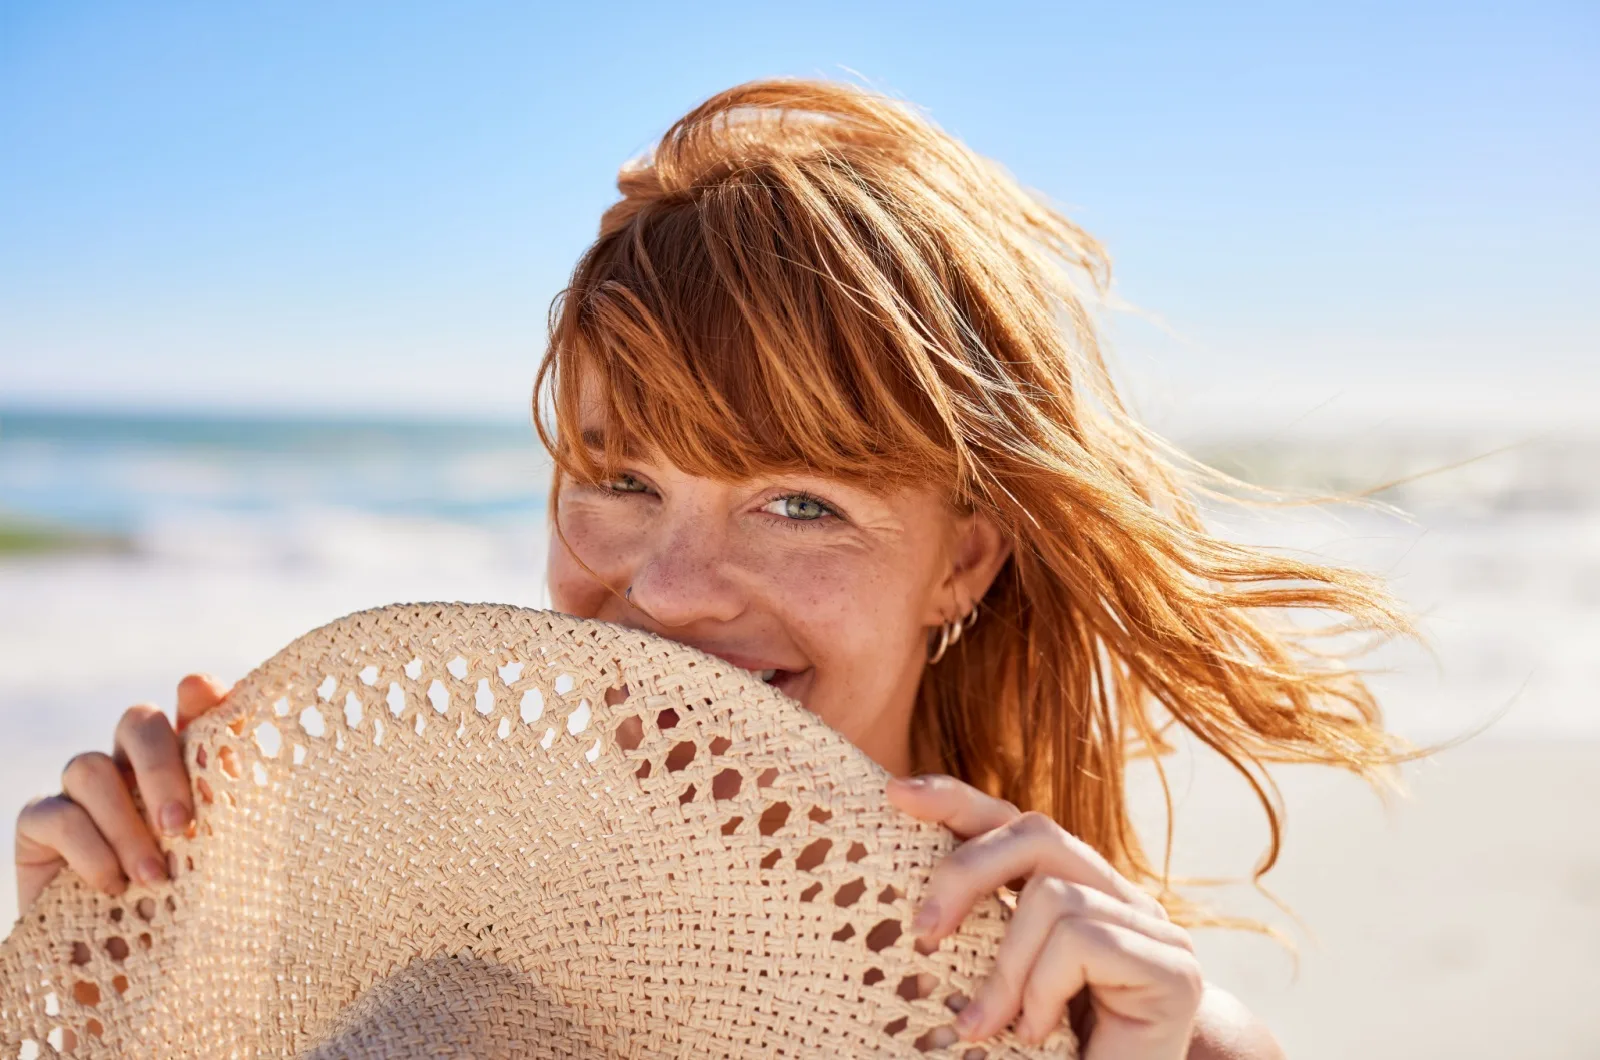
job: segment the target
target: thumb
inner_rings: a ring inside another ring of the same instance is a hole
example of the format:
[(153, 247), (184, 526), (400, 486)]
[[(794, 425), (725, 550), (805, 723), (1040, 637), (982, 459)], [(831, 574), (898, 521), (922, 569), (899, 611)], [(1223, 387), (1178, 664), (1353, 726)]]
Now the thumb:
[(196, 719), (222, 702), (230, 688), (208, 674), (190, 674), (180, 681), (177, 691), (176, 728), (180, 732)]

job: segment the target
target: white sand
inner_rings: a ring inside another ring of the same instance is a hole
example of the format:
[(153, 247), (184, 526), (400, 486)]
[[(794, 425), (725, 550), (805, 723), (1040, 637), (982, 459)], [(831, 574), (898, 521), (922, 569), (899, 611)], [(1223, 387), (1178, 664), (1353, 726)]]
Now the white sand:
[[(1268, 1023), (1293, 1058), (1600, 1058), (1600, 1010), (1593, 995), (1600, 984), (1600, 830), (1591, 818), (1600, 801), (1600, 742), (1487, 740), (1438, 755), (1407, 770), (1412, 795), (1386, 811), (1364, 786), (1350, 778), (1304, 767), (1279, 773), (1288, 806), (1286, 848), (1266, 884), (1307, 924), (1315, 939), (1298, 932), (1300, 968), (1280, 945), (1259, 936), (1220, 930), (1195, 932), (1210, 979), (1232, 991)], [(1263, 821), (1247, 794), (1215, 768), (1200, 770), (1180, 812), (1178, 869), (1199, 873), (1235, 874), (1265, 847)], [(1219, 907), (1294, 927), (1259, 896), (1231, 888), (1212, 897)]]

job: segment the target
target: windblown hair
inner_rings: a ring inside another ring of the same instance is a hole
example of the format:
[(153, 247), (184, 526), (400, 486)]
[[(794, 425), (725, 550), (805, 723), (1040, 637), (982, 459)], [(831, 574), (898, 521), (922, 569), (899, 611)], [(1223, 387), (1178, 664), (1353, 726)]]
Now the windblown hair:
[[(1218, 482), (1244, 485), (1185, 456), (1130, 416), (1108, 373), (1089, 306), (1109, 285), (1109, 259), (1094, 238), (909, 107), (862, 88), (824, 81), (764, 80), (722, 91), (676, 122), (646, 157), (621, 169), (617, 201), (551, 311), (551, 338), (536, 381), (539, 435), (556, 460), (552, 523), (563, 474), (594, 482), (634, 444), (692, 474), (730, 480), (803, 469), (886, 490), (911, 482), (943, 485), (955, 510), (981, 509), (1008, 534), (1014, 549), (982, 602), (983, 618), (923, 675), (913, 726), (931, 732), (939, 760), (918, 762), (1058, 821), (1191, 923), (1201, 920), (1142, 849), (1125, 804), (1124, 763), (1133, 753), (1166, 751), (1161, 732), (1174, 721), (1234, 764), (1256, 791), (1272, 829), (1257, 877), (1277, 859), (1283, 812), (1265, 762), (1327, 762), (1376, 780), (1403, 754), (1360, 676), (1282, 609), (1310, 609), (1344, 616), (1337, 632), (1411, 633), (1406, 615), (1374, 576), (1230, 543), (1206, 531), (1196, 501)], [(603, 401), (607, 452), (597, 461), (575, 440), (583, 379)]]

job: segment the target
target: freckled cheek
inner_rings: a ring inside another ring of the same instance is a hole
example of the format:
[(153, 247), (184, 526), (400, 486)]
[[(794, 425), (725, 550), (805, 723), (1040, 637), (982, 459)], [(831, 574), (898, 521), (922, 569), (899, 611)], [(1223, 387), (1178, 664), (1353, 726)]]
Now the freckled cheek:
[(558, 610), (580, 617), (600, 617), (602, 608), (615, 599), (604, 586), (579, 563), (573, 552), (609, 585), (625, 579), (640, 545), (640, 532), (625, 520), (607, 519), (579, 505), (563, 505), (561, 524), (568, 544), (563, 544), (551, 527), (546, 572), (552, 606)]
[(599, 583), (580, 567), (552, 533), (546, 568), (546, 579), (551, 605), (555, 610), (583, 618), (598, 617), (603, 595), (607, 595)]
[(916, 620), (905, 604), (910, 593), (877, 570), (863, 570), (859, 565), (822, 562), (785, 569), (772, 588), (787, 626), (798, 632), (819, 671), (819, 677), (836, 678), (859, 688), (862, 670), (882, 668), (892, 654), (903, 649), (909, 625)]

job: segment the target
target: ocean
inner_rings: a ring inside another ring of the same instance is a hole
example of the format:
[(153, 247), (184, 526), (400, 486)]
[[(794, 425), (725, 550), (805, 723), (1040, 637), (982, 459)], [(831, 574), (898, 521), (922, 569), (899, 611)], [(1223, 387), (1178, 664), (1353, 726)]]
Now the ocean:
[(400, 542), (446, 528), (473, 528), (491, 537), (538, 531), (544, 510), (549, 471), (530, 424), (266, 417), (221, 417), (0, 410), (0, 515), (120, 540), (138, 556), (274, 566), (388, 553)]

